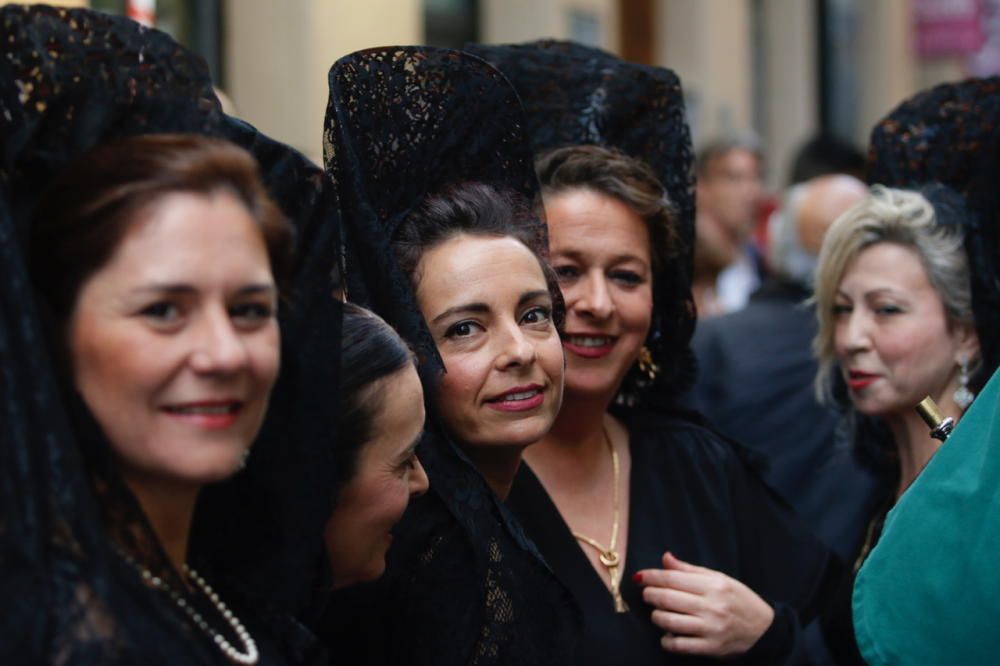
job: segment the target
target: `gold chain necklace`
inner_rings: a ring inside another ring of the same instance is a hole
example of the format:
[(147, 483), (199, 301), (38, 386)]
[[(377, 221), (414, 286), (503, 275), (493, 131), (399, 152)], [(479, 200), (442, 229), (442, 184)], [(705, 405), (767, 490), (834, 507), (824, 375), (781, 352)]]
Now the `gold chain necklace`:
[(607, 548), (594, 539), (571, 530), (572, 535), (578, 540), (596, 549), (599, 553), (599, 561), (608, 571), (610, 581), (609, 588), (613, 600), (616, 613), (623, 613), (629, 610), (620, 592), (620, 586), (624, 564), (617, 549), (617, 542), (620, 516), (619, 495), (620, 472), (619, 459), (617, 452), (605, 428), (601, 428), (612, 458), (613, 476), (613, 515), (611, 537), (610, 542)]

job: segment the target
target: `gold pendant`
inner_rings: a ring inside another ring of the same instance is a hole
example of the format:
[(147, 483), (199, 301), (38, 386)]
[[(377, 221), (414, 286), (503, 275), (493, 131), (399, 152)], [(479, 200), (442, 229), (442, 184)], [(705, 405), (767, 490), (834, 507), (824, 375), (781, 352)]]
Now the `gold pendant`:
[(624, 613), (629, 611), (629, 608), (627, 604), (624, 600), (619, 590), (615, 589), (613, 592), (613, 597), (615, 612), (618, 613)]

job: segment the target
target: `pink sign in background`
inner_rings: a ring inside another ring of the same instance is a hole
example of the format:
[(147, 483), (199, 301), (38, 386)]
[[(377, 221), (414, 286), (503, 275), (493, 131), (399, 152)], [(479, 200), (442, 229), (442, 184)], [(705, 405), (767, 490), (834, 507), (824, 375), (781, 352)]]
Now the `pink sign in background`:
[(924, 58), (971, 55), (979, 51), (986, 40), (984, 25), (985, 14), (982, 0), (913, 0), (913, 8), (916, 37), (916, 46), (918, 54)]

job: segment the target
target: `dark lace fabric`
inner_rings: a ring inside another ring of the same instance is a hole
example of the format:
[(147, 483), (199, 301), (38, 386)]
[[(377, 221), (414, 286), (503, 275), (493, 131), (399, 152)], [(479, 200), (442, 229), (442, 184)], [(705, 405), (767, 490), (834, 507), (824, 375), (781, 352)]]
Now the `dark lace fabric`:
[(973, 308), (980, 340), (983, 364), (973, 378), (973, 389), (978, 391), (1000, 364), (1000, 340), (996, 334), (1000, 327), (1000, 265), (996, 264), (997, 222), (991, 215), (996, 210), (987, 202), (988, 188), (982, 187), (983, 160), (992, 159), (991, 149), (1000, 128), (1000, 76), (939, 85), (917, 94), (899, 105), (875, 126), (871, 134), (868, 160), (867, 179), (869, 183), (911, 189), (935, 182), (945, 184), (970, 198), (971, 208), (978, 214), (966, 230), (965, 244), (971, 267)]
[[(970, 387), (977, 392), (994, 373), (1000, 362), (1000, 269), (998, 247), (997, 162), (1000, 134), (1000, 76), (939, 85), (921, 92), (901, 103), (873, 128), (869, 145), (867, 182), (901, 189), (919, 189), (932, 202), (942, 224), (963, 224), (970, 271), (974, 316), (981, 349), (982, 364), (973, 374)], [(854, 410), (844, 381), (838, 376), (834, 378), (834, 397), (845, 413), (844, 427), (850, 434), (856, 454), (885, 477), (887, 488), (895, 488), (899, 481), (899, 460), (892, 434), (883, 420), (862, 415)], [(841, 664), (865, 664), (855, 642), (852, 609), (853, 574), (839, 589), (823, 619), (823, 629), (833, 655)], [(855, 565), (856, 569), (879, 540), (886, 515), (895, 503), (894, 495), (885, 497), (869, 522), (868, 537)]]
[(225, 482), (203, 489), (195, 529), (195, 545), (210, 554), (217, 566), (252, 590), (254, 597), (306, 620), (322, 602), (329, 585), (330, 572), (321, 537), (337, 491), (334, 458), (339, 396), (341, 306), (334, 294), (340, 290), (339, 210), (333, 186), (325, 172), (296, 151), (259, 133), (251, 125), (226, 117), (219, 134), (250, 151), (258, 161), (271, 195), (295, 227), (296, 252), (291, 285), (287, 286), (280, 307), (282, 345), (280, 374), (272, 393), (266, 419), (244, 471)]
[[(237, 127), (222, 117), (204, 63), (158, 31), (146, 29), (126, 19), (84, 10), (7, 6), (0, 10), (0, 77), (9, 83), (0, 89), (0, 410), (0, 613), (0, 664), (200, 664), (229, 663), (208, 635), (197, 628), (166, 596), (142, 584), (138, 571), (117, 552), (119, 548), (177, 589), (182, 589), (178, 574), (169, 564), (144, 515), (110, 463), (106, 441), (80, 400), (54, 370), (47, 332), (45, 306), (36, 299), (26, 266), (28, 229), (34, 204), (52, 177), (70, 161), (102, 141), (140, 133), (191, 132), (225, 136)], [(293, 621), (231, 586), (226, 561), (192, 547), (191, 562), (209, 578), (258, 643), (261, 664), (300, 662), (311, 654), (313, 638)], [(285, 181), (288, 163), (302, 158), (261, 138), (244, 143), (260, 157), (266, 152), (263, 172), (272, 192), (281, 197), (287, 213), (308, 221), (307, 232), (320, 213), (308, 214), (307, 186)], [(241, 127), (235, 139), (257, 137), (251, 128)]]
[[(518, 98), (501, 74), (478, 58), (455, 51), (417, 47), (391, 47), (357, 52), (337, 62), (330, 71), (330, 97), (325, 126), (325, 163), (337, 186), (343, 212), (346, 281), (349, 299), (372, 308), (391, 323), (417, 350), (427, 395), (432, 394), (442, 366), (408, 280), (395, 261), (391, 248), (392, 231), (425, 199), (452, 184), (476, 180), (534, 198), (538, 189)], [(387, 571), (380, 581), (335, 593), (321, 631), (337, 657), (348, 663), (419, 664), (558, 664), (567, 662), (575, 638), (577, 614), (571, 600), (503, 504), (464, 455), (448, 438), (429, 404), (428, 435), (418, 452), (430, 478), (430, 492), (413, 502), (395, 531)]]
[(596, 144), (616, 148), (649, 164), (663, 185), (678, 217), (675, 228), (681, 242), (679, 252), (654, 280), (654, 320), (646, 344), (661, 371), (652, 383), (634, 369), (624, 381), (621, 394), (632, 403), (639, 400), (650, 406), (662, 406), (691, 386), (695, 372), (694, 359), (689, 345), (697, 317), (691, 291), (695, 215), (693, 153), (680, 81), (672, 70), (626, 62), (601, 50), (566, 41), (543, 40), (519, 45), (467, 45), (464, 49), (494, 64), (512, 83), (524, 106), (528, 135), (535, 153), (570, 145)]
[[(740, 663), (801, 663), (802, 651), (800, 620), (811, 620), (832, 582), (840, 578), (839, 564), (761, 480), (757, 472), (758, 458), (740, 444), (716, 434), (699, 414), (676, 408), (673, 398), (689, 386), (696, 370), (689, 344), (697, 317), (690, 291), (694, 228), (693, 154), (680, 83), (670, 70), (627, 63), (595, 48), (549, 40), (519, 45), (470, 45), (465, 48), (498, 66), (522, 96), (534, 149), (538, 152), (567, 145), (599, 144), (615, 148), (652, 166), (676, 209), (677, 232), (683, 242), (675, 258), (654, 275), (653, 325), (646, 343), (663, 372), (650, 383), (633, 368), (623, 384), (614, 412), (628, 430), (633, 461), (646, 464), (632, 471), (626, 572), (657, 565), (665, 550), (687, 554), (693, 563), (718, 569), (742, 580), (776, 607), (775, 622)], [(525, 465), (515, 482), (508, 501), (559, 576), (573, 591), (584, 612), (583, 636), (573, 664), (605, 664), (617, 653), (624, 663), (700, 663), (662, 651), (657, 638), (662, 634), (650, 621), (651, 608), (641, 603), (638, 588), (626, 580), (621, 587), (632, 608), (626, 615), (613, 614), (610, 596), (543, 487)], [(733, 555), (730, 562), (719, 560), (720, 549)], [(690, 458), (676, 455), (683, 449), (692, 454)], [(741, 479), (732, 486), (726, 478)]]

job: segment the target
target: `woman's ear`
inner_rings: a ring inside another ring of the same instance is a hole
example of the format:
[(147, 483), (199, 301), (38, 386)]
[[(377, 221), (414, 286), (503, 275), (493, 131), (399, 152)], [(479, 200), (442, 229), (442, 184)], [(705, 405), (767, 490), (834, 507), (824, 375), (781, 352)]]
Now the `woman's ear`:
[(974, 325), (967, 323), (959, 323), (954, 328), (953, 333), (956, 343), (956, 355), (955, 360), (956, 364), (961, 365), (963, 360), (974, 368), (977, 366), (980, 355), (980, 345), (978, 333)]

